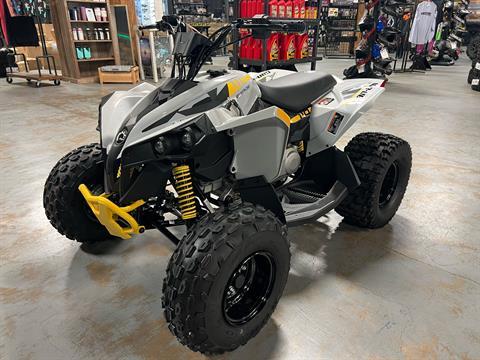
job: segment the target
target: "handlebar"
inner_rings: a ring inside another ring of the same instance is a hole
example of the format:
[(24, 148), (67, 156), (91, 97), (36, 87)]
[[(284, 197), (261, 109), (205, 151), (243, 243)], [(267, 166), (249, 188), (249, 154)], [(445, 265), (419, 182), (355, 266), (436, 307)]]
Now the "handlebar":
[(158, 29), (157, 24), (151, 24), (153, 25), (139, 26), (138, 25), (138, 30), (143, 31), (141, 30), (157, 29)]
[(250, 20), (238, 20), (236, 27), (238, 28), (256, 30), (274, 31), (283, 32), (304, 32), (306, 29), (305, 23), (301, 20), (297, 20), (271, 19), (265, 15), (257, 15)]
[[(232, 27), (242, 29), (286, 32), (304, 32), (306, 29), (305, 23), (300, 20), (271, 19), (265, 15), (257, 15), (250, 20), (246, 20), (240, 19), (233, 23), (232, 22)], [(143, 26), (139, 26), (138, 29), (141, 30), (156, 29), (162, 31), (166, 31), (171, 30), (173, 26), (177, 26), (180, 22), (178, 17), (174, 16), (164, 16), (161, 21), (154, 24)]]

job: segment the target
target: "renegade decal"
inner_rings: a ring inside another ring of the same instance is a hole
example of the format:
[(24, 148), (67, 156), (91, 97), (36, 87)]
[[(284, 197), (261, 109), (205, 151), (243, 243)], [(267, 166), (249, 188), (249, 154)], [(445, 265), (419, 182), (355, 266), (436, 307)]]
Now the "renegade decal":
[(266, 76), (272, 73), (270, 72), (272, 71), (268, 70), (266, 71), (265, 71), (259, 74), (255, 79), (255, 80), (259, 80), (262, 79)]

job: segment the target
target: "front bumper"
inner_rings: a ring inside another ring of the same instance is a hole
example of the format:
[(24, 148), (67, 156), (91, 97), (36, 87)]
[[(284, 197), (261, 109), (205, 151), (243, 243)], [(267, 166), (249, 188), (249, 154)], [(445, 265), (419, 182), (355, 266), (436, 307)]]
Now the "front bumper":
[[(122, 207), (118, 206), (108, 199), (106, 194), (96, 196), (90, 192), (86, 185), (81, 184), (78, 188), (95, 216), (96, 216), (98, 220), (108, 231), (111, 235), (125, 239), (131, 238), (132, 234), (139, 234), (145, 232), (145, 227), (138, 224), (138, 223), (129, 213), (141, 206), (146, 202), (142, 200), (138, 200), (130, 205)], [(122, 223), (118, 223), (120, 219)]]

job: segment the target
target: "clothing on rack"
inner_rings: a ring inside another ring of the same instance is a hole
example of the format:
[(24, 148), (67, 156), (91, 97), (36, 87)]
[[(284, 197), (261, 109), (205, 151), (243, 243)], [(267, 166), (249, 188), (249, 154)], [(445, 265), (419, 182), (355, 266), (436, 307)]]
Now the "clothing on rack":
[(409, 37), (409, 42), (413, 44), (425, 44), (429, 42), (433, 37), (435, 33), (436, 26), (437, 8), (436, 4), (430, 1), (422, 1), (417, 7), (417, 8), (412, 28)]
[(35, 16), (37, 15), (46, 18), (47, 16), (48, 6), (45, 0), (5, 0), (11, 16)]
[(39, 46), (39, 38), (33, 17), (29, 16), (11, 16), (4, 0), (0, 0), (0, 24), (6, 41), (8, 46)]

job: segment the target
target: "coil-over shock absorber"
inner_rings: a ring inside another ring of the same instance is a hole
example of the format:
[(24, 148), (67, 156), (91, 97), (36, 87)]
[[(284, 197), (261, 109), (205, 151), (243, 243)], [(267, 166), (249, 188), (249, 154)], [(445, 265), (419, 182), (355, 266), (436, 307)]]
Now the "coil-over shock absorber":
[(178, 204), (183, 220), (187, 220), (196, 218), (197, 212), (195, 197), (194, 195), (192, 179), (190, 171), (190, 167), (187, 165), (180, 165), (173, 168), (173, 176), (175, 180), (174, 186), (176, 191), (178, 195)]
[(303, 140), (301, 141), (297, 144), (297, 149), (299, 153), (303, 153), (304, 151), (304, 144)]

